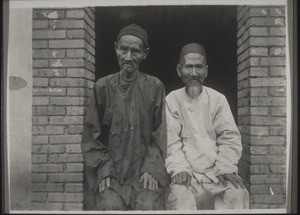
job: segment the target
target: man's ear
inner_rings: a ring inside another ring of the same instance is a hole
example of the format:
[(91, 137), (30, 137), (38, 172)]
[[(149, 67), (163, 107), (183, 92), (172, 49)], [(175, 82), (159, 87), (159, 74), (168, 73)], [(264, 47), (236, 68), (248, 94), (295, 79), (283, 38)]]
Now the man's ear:
[(116, 51), (118, 47), (118, 46), (117, 42), (114, 42), (114, 47)]
[(150, 52), (150, 48), (147, 48), (144, 50), (144, 54), (143, 59), (145, 60)]
[(179, 64), (178, 63), (176, 67), (178, 76), (181, 77), (181, 65)]
[(208, 73), (208, 65), (206, 65), (205, 68), (205, 79), (207, 77)]

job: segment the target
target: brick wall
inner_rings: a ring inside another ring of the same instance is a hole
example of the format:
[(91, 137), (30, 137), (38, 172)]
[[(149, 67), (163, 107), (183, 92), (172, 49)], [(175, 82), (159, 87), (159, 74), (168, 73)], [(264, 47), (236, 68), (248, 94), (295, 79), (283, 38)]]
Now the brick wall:
[(240, 130), (242, 134), (243, 148), (243, 155), (239, 165), (239, 170), (241, 175), (245, 180), (250, 193), (250, 208), (286, 208), (286, 115), (286, 52), (285, 47), (286, 43), (285, 30), (286, 20), (284, 6), (261, 6), (257, 7), (251, 6), (239, 6), (237, 18), (238, 24), (237, 42), (238, 74), (238, 122)]
[(94, 23), (95, 17), (93, 8), (69, 9), (33, 9), (33, 75), (32, 148), (32, 189), (31, 210), (82, 210), (83, 193), (83, 158), (81, 151), (80, 143), (86, 105), (90, 96), (95, 77), (95, 40)]
[[(31, 206), (32, 210), (82, 210), (82, 203), (83, 159), (80, 146), (82, 127), (84, 120), (85, 110), (95, 78), (95, 36), (94, 25), (95, 17), (93, 8), (69, 9), (50, 9), (33, 9), (33, 70), (32, 155), (32, 193)], [(286, 198), (286, 168), (286, 76), (285, 58), (286, 54), (285, 45), (285, 8), (273, 6), (238, 6), (237, 20), (238, 24), (237, 44), (238, 72), (238, 123), (242, 135), (243, 147), (243, 155), (239, 165), (239, 173), (243, 178), (250, 193), (250, 208), (285, 208)]]

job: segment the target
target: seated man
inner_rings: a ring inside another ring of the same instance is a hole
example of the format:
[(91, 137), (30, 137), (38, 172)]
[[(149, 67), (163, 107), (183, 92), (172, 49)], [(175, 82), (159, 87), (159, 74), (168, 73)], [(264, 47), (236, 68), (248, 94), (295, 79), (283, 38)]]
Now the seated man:
[(85, 168), (85, 175), (83, 209), (88, 210), (160, 210), (165, 209), (163, 189), (170, 181), (164, 165), (167, 145), (166, 138), (165, 103), (164, 84), (158, 79), (139, 71), (140, 63), (146, 58), (149, 51), (148, 44), (148, 37), (146, 31), (137, 25), (133, 24), (123, 28), (116, 39), (115, 48), (121, 72), (114, 73), (98, 80), (95, 84), (93, 94), (89, 103), (86, 120), (83, 130), (81, 146), (84, 158)]
[[(201, 45), (194, 43), (183, 46), (181, 51), (177, 72), (186, 87), (171, 92), (166, 98), (168, 143), (166, 165), (167, 171), (171, 176), (170, 193), (168, 197), (167, 209), (178, 210), (186, 210), (207, 209), (208, 204), (213, 199), (214, 209), (249, 209), (249, 193), (245, 188), (241, 178), (236, 174), (238, 169), (237, 165), (242, 153), (241, 137), (233, 117), (228, 103), (224, 95), (210, 88), (203, 86), (203, 82), (207, 76), (208, 66), (206, 63), (206, 51)], [(197, 206), (202, 205), (202, 208), (197, 208)]]

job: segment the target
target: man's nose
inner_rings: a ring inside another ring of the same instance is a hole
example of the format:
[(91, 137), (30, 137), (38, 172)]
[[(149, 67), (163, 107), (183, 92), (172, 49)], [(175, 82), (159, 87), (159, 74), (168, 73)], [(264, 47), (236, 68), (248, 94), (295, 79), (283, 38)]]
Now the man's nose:
[(191, 74), (191, 76), (198, 76), (196, 67), (194, 67), (196, 66), (192, 67)]
[(132, 56), (131, 51), (128, 51), (125, 55), (125, 60), (129, 60), (128, 61), (132, 60)]

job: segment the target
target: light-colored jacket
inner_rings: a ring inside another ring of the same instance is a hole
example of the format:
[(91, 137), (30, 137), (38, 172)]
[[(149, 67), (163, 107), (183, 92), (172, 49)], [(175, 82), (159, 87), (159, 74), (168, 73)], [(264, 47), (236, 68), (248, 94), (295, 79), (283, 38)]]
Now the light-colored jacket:
[(241, 155), (242, 147), (240, 134), (235, 122), (227, 100), (224, 95), (210, 88), (203, 86), (203, 91), (199, 96), (193, 99), (187, 95), (184, 88), (173, 91), (166, 97), (166, 109), (168, 137), (168, 143), (166, 165), (167, 171), (172, 177), (180, 172), (185, 171), (199, 179), (199, 175), (205, 175), (217, 183), (218, 181), (216, 176), (228, 173), (237, 173), (237, 165)]

